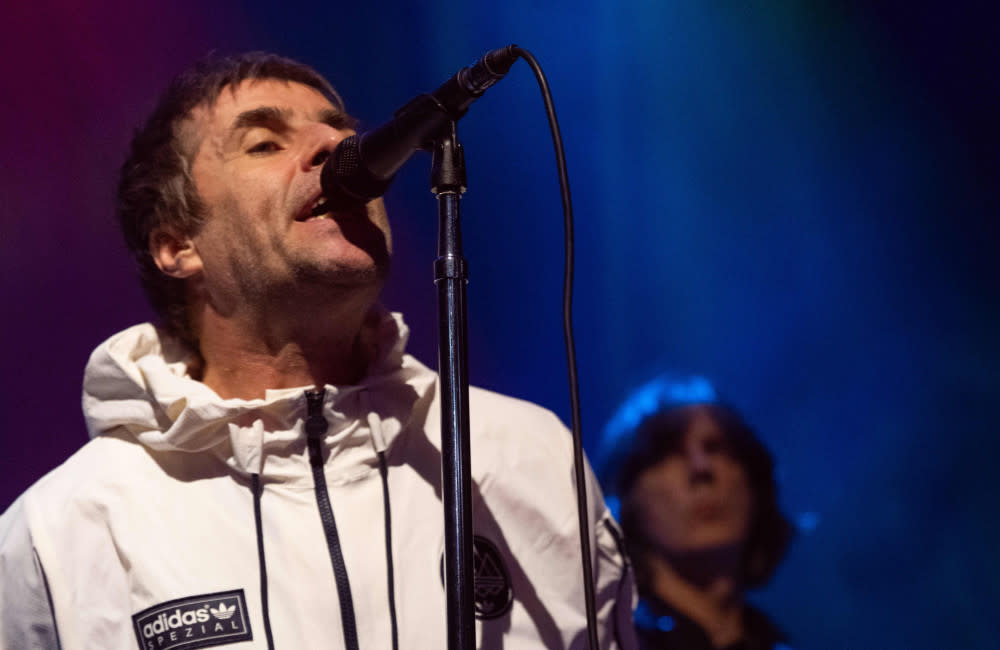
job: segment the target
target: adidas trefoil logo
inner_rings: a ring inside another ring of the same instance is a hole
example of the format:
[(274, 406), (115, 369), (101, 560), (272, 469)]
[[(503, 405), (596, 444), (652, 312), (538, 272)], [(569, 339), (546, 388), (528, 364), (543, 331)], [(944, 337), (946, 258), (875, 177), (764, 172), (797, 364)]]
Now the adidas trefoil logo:
[(216, 618), (220, 620), (227, 620), (232, 617), (236, 610), (235, 604), (227, 608), (225, 602), (220, 602), (218, 608), (214, 608), (210, 607), (211, 614)]

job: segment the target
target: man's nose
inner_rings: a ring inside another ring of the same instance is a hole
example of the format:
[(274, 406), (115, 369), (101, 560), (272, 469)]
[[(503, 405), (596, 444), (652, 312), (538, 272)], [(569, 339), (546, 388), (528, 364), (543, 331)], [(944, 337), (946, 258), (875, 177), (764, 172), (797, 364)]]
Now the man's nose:
[(314, 124), (306, 128), (303, 139), (303, 150), (300, 155), (300, 159), (303, 171), (309, 171), (324, 164), (338, 144), (350, 134), (345, 131), (341, 131), (324, 124)]
[(687, 451), (687, 464), (690, 472), (691, 482), (710, 481), (714, 480), (714, 470), (712, 456), (707, 450), (699, 447), (695, 447)]

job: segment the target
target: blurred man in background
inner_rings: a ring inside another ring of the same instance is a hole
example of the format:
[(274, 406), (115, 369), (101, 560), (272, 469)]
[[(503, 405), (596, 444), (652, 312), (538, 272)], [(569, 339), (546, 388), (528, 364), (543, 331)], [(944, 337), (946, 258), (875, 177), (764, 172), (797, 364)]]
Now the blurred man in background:
[(701, 378), (675, 378), (664, 375), (634, 392), (607, 426), (595, 466), (611, 503), (619, 509), (626, 544), (635, 569), (640, 601), (635, 617), (642, 649), (691, 650), (765, 650), (785, 647), (783, 635), (763, 614), (744, 601), (744, 590), (766, 583), (781, 560), (793, 529), (778, 508), (772, 456), (736, 411), (718, 401), (709, 383)]

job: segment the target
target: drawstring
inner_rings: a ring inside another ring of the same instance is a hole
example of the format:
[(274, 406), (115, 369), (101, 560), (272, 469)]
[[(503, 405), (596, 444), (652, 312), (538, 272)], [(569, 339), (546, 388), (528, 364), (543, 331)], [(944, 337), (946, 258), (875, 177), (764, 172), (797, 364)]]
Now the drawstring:
[(391, 518), (387, 473), (387, 466), (384, 451), (379, 451), (378, 455), (382, 480), (385, 521), (384, 525), (387, 568), (388, 596), (390, 612), (392, 643), (393, 650), (398, 650), (398, 634), (394, 587), (394, 569), (392, 553)]
[(371, 407), (368, 389), (366, 388), (361, 391), (360, 395), (363, 408), (367, 411), (367, 418), (371, 437), (379, 462), (379, 468), (383, 490), (384, 520), (386, 558), (387, 574), (387, 590), (390, 615), (392, 646), (393, 650), (398, 650), (398, 628), (395, 601), (394, 578), (394, 567), (392, 549), (392, 538), (391, 513), (387, 472), (387, 464), (385, 454), (386, 445), (381, 423), (381, 419)]
[(339, 537), (326, 483), (321, 445), (322, 439), (327, 430), (328, 423), (322, 413), (325, 389), (306, 391), (307, 403), (307, 415), (305, 426), (308, 439), (308, 445), (318, 509), (326, 538), (339, 598), (344, 640), (347, 650), (358, 650), (359, 646), (351, 590), (340, 544)]
[(269, 616), (268, 595), (268, 586), (262, 527), (261, 504), (261, 498), (262, 488), (259, 474), (253, 473), (251, 476), (254, 505), (254, 514), (259, 562), (260, 590), (265, 632), (268, 650), (274, 650), (273, 640)]

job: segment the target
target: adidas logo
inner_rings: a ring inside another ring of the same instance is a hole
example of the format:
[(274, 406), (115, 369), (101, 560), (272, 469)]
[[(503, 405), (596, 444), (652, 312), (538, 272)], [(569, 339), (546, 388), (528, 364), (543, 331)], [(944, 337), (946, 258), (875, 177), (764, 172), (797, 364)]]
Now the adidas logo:
[(193, 650), (210, 646), (229, 644), (252, 639), (244, 593), (242, 589), (171, 600), (149, 608), (132, 616), (139, 647), (143, 650)]

